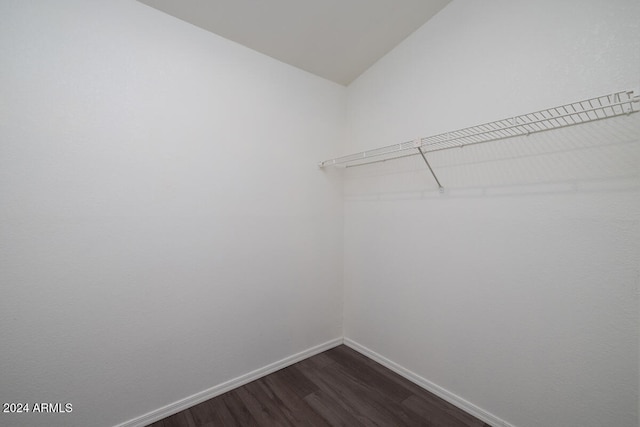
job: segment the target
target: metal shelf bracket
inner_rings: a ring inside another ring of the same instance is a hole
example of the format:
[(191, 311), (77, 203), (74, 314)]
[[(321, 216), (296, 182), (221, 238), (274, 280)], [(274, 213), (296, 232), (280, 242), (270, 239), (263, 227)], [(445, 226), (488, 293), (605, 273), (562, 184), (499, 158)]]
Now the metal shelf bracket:
[(413, 141), (413, 143), (414, 147), (418, 150), (437, 184), (441, 193), (445, 190), (444, 189), (428, 161), (425, 154), (422, 149), (422, 141), (421, 139), (417, 139)]

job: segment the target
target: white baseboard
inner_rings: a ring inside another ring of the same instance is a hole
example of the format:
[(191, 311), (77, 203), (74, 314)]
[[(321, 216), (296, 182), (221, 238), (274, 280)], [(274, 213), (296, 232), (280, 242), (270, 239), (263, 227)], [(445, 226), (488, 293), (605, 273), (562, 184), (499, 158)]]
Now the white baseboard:
[(212, 398), (286, 367), (305, 359), (337, 346), (343, 343), (343, 338), (337, 338), (332, 340), (308, 349), (258, 369), (205, 390), (170, 404), (133, 419), (120, 424), (114, 427), (144, 427), (155, 422), (191, 407)]
[(516, 427), (511, 424), (486, 411), (441, 387), (407, 369), (360, 344), (348, 338), (344, 338), (344, 344), (356, 351), (377, 362), (402, 376), (412, 382), (459, 408), (488, 424), (495, 427)]
[(495, 427), (516, 427), (511, 424), (486, 411), (407, 369), (360, 344), (348, 338), (337, 338), (293, 355), (190, 396), (120, 424), (114, 427), (144, 427), (155, 422), (241, 386), (298, 362), (344, 343), (344, 344), (397, 373), (407, 379), (486, 423)]

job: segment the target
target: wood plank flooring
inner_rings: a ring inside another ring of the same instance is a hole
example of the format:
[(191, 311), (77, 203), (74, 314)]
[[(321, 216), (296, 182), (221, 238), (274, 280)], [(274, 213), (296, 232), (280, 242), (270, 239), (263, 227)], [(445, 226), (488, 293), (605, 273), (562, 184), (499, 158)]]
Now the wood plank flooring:
[(186, 427), (309, 426), (399, 426), (454, 427), (491, 427), (348, 347), (342, 345), (300, 362), (152, 424), (150, 427)]

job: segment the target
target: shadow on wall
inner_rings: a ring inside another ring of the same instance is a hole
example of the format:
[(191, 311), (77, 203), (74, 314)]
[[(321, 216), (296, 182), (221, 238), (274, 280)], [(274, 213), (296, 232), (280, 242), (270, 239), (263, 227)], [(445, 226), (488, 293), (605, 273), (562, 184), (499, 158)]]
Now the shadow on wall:
[(433, 198), (505, 196), (575, 192), (636, 191), (640, 188), (640, 113), (555, 130), (426, 154), (444, 189), (441, 193), (420, 155), (350, 168), (344, 172), (345, 183), (344, 194), (345, 200), (387, 200)]

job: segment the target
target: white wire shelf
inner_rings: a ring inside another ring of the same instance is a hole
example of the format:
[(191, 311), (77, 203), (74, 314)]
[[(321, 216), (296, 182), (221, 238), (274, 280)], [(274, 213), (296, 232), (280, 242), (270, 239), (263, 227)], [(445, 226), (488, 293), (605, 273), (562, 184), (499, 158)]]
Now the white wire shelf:
[(424, 153), (426, 153), (520, 136), (581, 124), (634, 113), (639, 110), (640, 92), (631, 90), (618, 92), (521, 115), (410, 141), (361, 152), (320, 162), (319, 167), (335, 166), (342, 167), (352, 167), (418, 155), (422, 155), (433, 175), (433, 173)]

